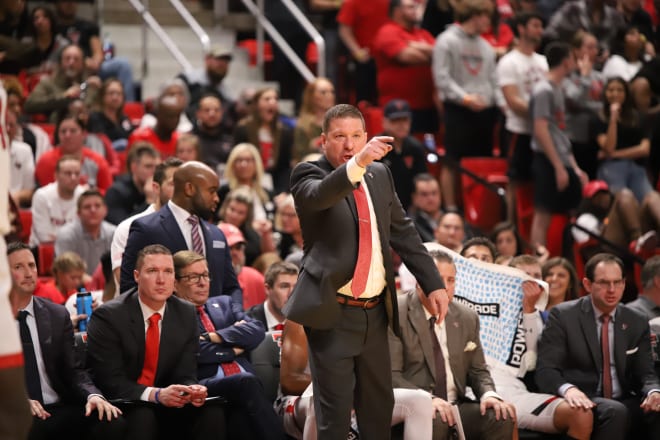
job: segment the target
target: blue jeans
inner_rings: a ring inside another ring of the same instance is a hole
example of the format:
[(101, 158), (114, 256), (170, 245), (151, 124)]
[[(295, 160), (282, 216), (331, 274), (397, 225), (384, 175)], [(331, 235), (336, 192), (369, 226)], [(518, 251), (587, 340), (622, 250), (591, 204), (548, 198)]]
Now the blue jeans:
[(104, 60), (101, 65), (99, 74), (101, 79), (105, 80), (109, 78), (117, 78), (122, 84), (125, 96), (125, 102), (130, 102), (135, 101), (135, 93), (132, 69), (128, 60), (121, 57), (115, 57), (108, 60)]
[(648, 193), (653, 190), (646, 172), (645, 168), (631, 160), (625, 159), (603, 160), (598, 169), (597, 178), (606, 181), (612, 193), (616, 193), (622, 189), (627, 188), (631, 190), (635, 196), (637, 200), (641, 203)]

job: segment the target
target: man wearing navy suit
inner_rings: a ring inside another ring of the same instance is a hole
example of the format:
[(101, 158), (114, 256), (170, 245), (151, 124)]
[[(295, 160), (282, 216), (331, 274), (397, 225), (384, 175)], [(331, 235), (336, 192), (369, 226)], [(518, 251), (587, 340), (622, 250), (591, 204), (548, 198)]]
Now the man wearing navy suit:
[(100, 389), (111, 399), (117, 399), (127, 422), (127, 439), (143, 440), (191, 438), (196, 440), (225, 439), (224, 412), (222, 407), (206, 400), (208, 390), (198, 382), (196, 375), (196, 360), (199, 349), (199, 333), (195, 309), (190, 303), (173, 296), (175, 277), (172, 253), (163, 245), (149, 245), (139, 252), (134, 273), (138, 286), (97, 308), (92, 315), (88, 329), (88, 364)]
[(246, 355), (260, 344), (265, 334), (264, 326), (258, 321), (249, 317), (242, 311), (232, 310), (230, 298), (226, 296), (209, 297), (209, 287), (210, 275), (206, 261), (203, 256), (191, 251), (179, 251), (174, 255), (175, 277), (175, 290), (177, 296), (192, 303), (197, 309), (198, 324), (200, 329), (200, 351), (197, 358), (198, 374), (201, 384), (207, 387), (210, 396), (221, 396), (229, 401), (228, 408), (239, 417), (229, 416), (230, 428), (238, 431), (232, 437), (248, 439), (282, 439), (284, 435), (281, 422), (276, 415), (270, 402), (265, 398), (262, 387)]
[[(12, 286), (9, 297), (13, 311), (18, 316), (24, 350), (28, 401), (33, 417), (29, 439), (67, 438), (76, 439), (89, 434), (94, 438), (122, 438), (125, 427), (125, 420), (113, 420), (121, 415), (121, 410), (106, 401), (85, 370), (76, 366), (74, 358), (74, 343), (72, 323), (68, 312), (64, 307), (33, 295), (37, 279), (37, 269), (34, 257), (28, 246), (22, 243), (11, 243), (7, 249), (12, 281)], [(98, 412), (98, 417), (90, 415), (95, 408)]]
[(622, 261), (614, 255), (602, 253), (591, 258), (585, 266), (584, 286), (589, 295), (576, 300), (563, 303), (552, 308), (538, 346), (538, 361), (536, 371), (536, 382), (542, 392), (561, 395), (571, 406), (594, 412), (594, 428), (591, 438), (596, 440), (634, 438), (660, 439), (660, 386), (653, 370), (648, 320), (620, 303), (625, 287)]
[(132, 223), (122, 261), (120, 281), (120, 292), (125, 292), (136, 285), (133, 275), (137, 253), (146, 246), (152, 244), (161, 244), (170, 249), (172, 253), (182, 250), (193, 250), (205, 256), (212, 276), (211, 286), (211, 296), (226, 295), (231, 296), (233, 305), (239, 310), (243, 308), (242, 293), (232, 266), (231, 256), (225, 237), (218, 227), (206, 221), (216, 210), (219, 200), (217, 194), (219, 179), (213, 170), (201, 162), (190, 161), (178, 168), (174, 174), (174, 191), (172, 199), (157, 212), (138, 219)]
[(287, 318), (304, 325), (308, 338), (318, 436), (320, 440), (345, 438), (349, 430), (351, 409), (355, 407), (361, 439), (389, 439), (391, 416), (394, 402), (387, 335), (388, 322), (396, 334), (399, 330), (394, 275), (390, 246), (399, 254), (429, 298), (433, 314), (443, 318), (447, 311), (448, 297), (434, 264), (421, 242), (412, 222), (406, 215), (395, 192), (391, 174), (385, 165), (376, 162), (391, 150), (392, 137), (375, 137), (368, 141), (362, 114), (353, 106), (342, 104), (330, 108), (325, 114), (321, 138), (324, 155), (319, 161), (299, 164), (292, 173), (291, 186), (303, 233), (304, 251), (302, 269), (295, 288), (284, 309)]

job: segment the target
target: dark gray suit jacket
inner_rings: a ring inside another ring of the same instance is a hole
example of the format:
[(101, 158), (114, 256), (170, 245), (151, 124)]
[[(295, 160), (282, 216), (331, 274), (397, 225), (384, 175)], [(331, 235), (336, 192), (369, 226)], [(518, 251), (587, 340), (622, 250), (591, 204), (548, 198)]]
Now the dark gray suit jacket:
[[(399, 338), (390, 332), (389, 341), (392, 370), (393, 386), (398, 388), (423, 389), (432, 393), (435, 386), (436, 378), (435, 362), (429, 322), (426, 318), (422, 304), (416, 292), (412, 291), (399, 297), (399, 314), (401, 326), (401, 334)], [(478, 399), (488, 391), (495, 391), (495, 386), (486, 364), (479, 335), (479, 317), (475, 312), (464, 306), (451, 301), (445, 320), (449, 360), (459, 400), (465, 399), (466, 386), (470, 386)]]
[[(137, 383), (144, 364), (145, 348), (145, 326), (136, 288), (97, 308), (92, 315), (88, 329), (88, 364), (93, 372), (95, 381), (108, 399), (138, 400), (146, 387)], [(172, 384), (188, 385), (197, 383), (196, 373), (199, 348), (199, 334), (196, 309), (191, 304), (172, 295), (167, 301), (162, 323), (158, 362), (154, 386), (159, 387), (166, 387)]]
[[(354, 188), (347, 176), (345, 163), (334, 170), (326, 158), (321, 158), (318, 162), (300, 163), (292, 172), (291, 185), (303, 233), (304, 243), (304, 254), (301, 272), (295, 288), (284, 309), (287, 317), (308, 327), (320, 329), (330, 329), (339, 318), (340, 309), (336, 299), (337, 291), (352, 278), (357, 258), (358, 246), (357, 212), (352, 192)], [(379, 232), (386, 275), (387, 288), (385, 303), (390, 325), (395, 332), (399, 331), (394, 273), (389, 245), (397, 252), (414, 275), (426, 293), (445, 287), (432, 260), (428, 255), (411, 220), (407, 218), (396, 195), (389, 168), (380, 163), (372, 163), (364, 176), (373, 204)]]
[[(602, 369), (602, 355), (591, 296), (586, 296), (579, 299), (560, 304), (552, 308), (538, 346), (538, 361), (535, 378), (541, 392), (557, 394), (561, 384), (570, 383), (576, 386), (589, 397), (598, 397), (597, 391)], [(660, 388), (653, 370), (648, 323), (642, 316), (623, 305), (619, 304), (616, 309), (614, 325), (614, 352), (618, 380), (622, 389), (624, 398)]]

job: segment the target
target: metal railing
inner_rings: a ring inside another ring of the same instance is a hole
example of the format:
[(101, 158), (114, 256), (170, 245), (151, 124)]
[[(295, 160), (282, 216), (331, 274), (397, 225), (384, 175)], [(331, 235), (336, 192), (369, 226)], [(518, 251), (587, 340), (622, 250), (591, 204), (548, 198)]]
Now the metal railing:
[[(251, 0), (243, 0), (241, 1), (257, 20), (257, 29), (256, 33), (257, 41), (257, 65), (263, 69), (264, 63), (263, 53), (264, 53), (264, 32), (265, 30), (276, 45), (282, 50), (289, 60), (305, 79), (306, 81), (310, 82), (314, 80), (315, 76), (308, 67), (295, 52), (264, 14), (263, 0), (258, 0), (258, 6)], [(318, 67), (325, 69), (325, 44), (323, 39), (313, 26), (291, 0), (282, 0), (283, 3), (315, 41), (319, 50), (319, 58)], [(313, 29), (315, 35), (309, 32)]]
[(209, 51), (210, 47), (210, 39), (208, 35), (188, 10), (181, 2), (180, 0), (169, 0), (172, 5), (182, 18), (196, 35), (200, 41), (205, 54)]
[(318, 54), (317, 71), (318, 76), (324, 77), (326, 72), (325, 42), (324, 39), (315, 27), (303, 13), (295, 4), (292, 0), (281, 0), (285, 7), (287, 7), (293, 16), (300, 24), (312, 39), (316, 45)]
[(137, 0), (128, 0), (129, 2), (140, 15), (144, 23), (142, 29), (142, 76), (145, 77), (148, 71), (147, 54), (147, 38), (146, 25), (152, 30), (170, 53), (181, 66), (185, 70), (192, 70), (193, 66), (188, 60), (178, 47), (151, 14), (148, 9), (148, 0), (144, 0), (144, 4)]

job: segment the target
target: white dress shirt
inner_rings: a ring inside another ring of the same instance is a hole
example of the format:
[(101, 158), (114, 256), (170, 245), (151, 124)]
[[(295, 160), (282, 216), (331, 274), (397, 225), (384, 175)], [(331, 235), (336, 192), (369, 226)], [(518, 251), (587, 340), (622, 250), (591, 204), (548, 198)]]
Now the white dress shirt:
[[(168, 205), (172, 212), (182, 234), (186, 242), (186, 245), (189, 250), (193, 250), (192, 237), (192, 225), (188, 221), (188, 219), (192, 214), (187, 211), (170, 200), (168, 201)], [(204, 249), (204, 256), (206, 253), (204, 238), (202, 227), (202, 219), (200, 219), (197, 226)]]
[[(158, 321), (159, 331), (159, 338), (162, 332), (162, 324), (166, 307), (166, 303), (162, 308), (158, 310), (154, 310), (149, 307), (141, 301), (138, 296), (138, 300), (143, 318), (143, 323), (145, 327), (145, 336), (149, 326), (149, 319), (154, 313), (158, 313), (161, 315), (161, 319)], [(146, 387), (140, 397), (140, 400), (145, 401), (149, 401), (149, 397), (154, 387)]]

